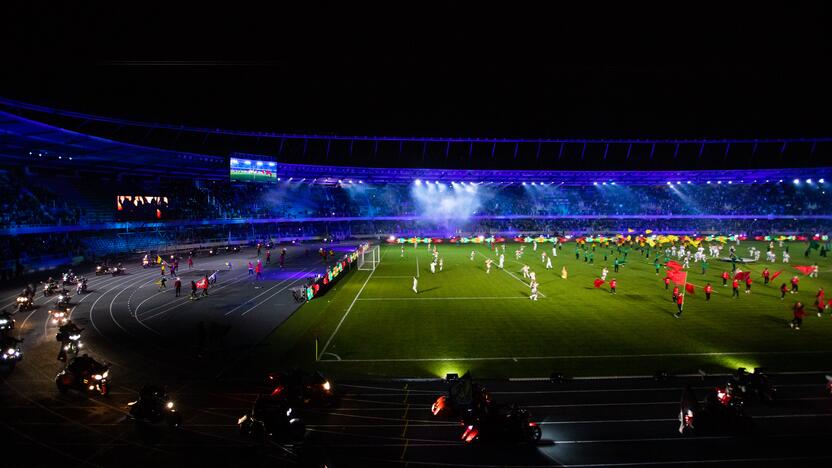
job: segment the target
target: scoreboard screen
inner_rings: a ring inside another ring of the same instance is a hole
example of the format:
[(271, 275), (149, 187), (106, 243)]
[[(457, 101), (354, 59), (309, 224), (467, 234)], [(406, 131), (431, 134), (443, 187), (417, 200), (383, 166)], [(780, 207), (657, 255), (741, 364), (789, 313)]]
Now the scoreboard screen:
[(230, 178), (232, 182), (246, 182), (271, 183), (277, 181), (276, 166), (276, 162), (239, 158), (230, 158)]

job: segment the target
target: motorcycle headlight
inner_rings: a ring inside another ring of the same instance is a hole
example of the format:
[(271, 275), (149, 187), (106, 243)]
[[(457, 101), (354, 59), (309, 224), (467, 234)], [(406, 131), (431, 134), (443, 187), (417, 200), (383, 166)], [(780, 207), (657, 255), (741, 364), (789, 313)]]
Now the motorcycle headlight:
[(10, 348), (6, 351), (8, 355), (13, 355), (15, 354), (15, 350), (14, 348)]
[(287, 417), (290, 417), (292, 413), (292, 408), (288, 408), (290, 409), (287, 409), (286, 414)]
[(168, 409), (172, 409), (174, 407), (174, 403), (171, 401), (169, 401), (166, 405), (166, 406)]
[(325, 391), (330, 391), (331, 389), (331, 383), (328, 381), (324, 381), (324, 382), (322, 385), (322, 386)]
[(76, 335), (71, 335), (69, 336), (70, 340), (71, 340), (75, 341), (80, 339), (80, 334), (74, 334)]
[(109, 372), (108, 370), (104, 372), (102, 377), (104, 378), (108, 378)]
[(6, 319), (0, 319), (0, 324), (4, 325), (8, 323), (8, 320)]
[(99, 381), (103, 379), (104, 378), (103, 375), (99, 374), (96, 374), (93, 376), (95, 380)]

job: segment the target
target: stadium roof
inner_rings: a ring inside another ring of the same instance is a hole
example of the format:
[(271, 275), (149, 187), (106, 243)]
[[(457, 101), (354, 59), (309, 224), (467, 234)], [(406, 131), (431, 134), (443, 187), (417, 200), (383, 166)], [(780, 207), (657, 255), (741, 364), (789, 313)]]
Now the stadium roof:
[[(103, 168), (144, 172), (162, 171), (171, 174), (219, 177), (226, 168), (228, 156), (240, 152), (279, 162), (338, 166), (499, 170), (508, 168), (527, 170), (674, 170), (764, 169), (811, 167), (822, 166), (832, 150), (832, 137), (737, 139), (698, 138), (658, 139), (632, 138), (597, 139), (583, 138), (480, 138), (334, 135), (263, 132), (188, 126), (130, 120), (75, 112), (0, 98), (3, 120), (0, 124), (6, 139), (0, 146), (8, 157), (14, 156), (26, 159), (29, 151), (73, 154)], [(203, 148), (197, 151), (185, 151), (179, 147)], [(113, 137), (92, 136), (88, 133)]]

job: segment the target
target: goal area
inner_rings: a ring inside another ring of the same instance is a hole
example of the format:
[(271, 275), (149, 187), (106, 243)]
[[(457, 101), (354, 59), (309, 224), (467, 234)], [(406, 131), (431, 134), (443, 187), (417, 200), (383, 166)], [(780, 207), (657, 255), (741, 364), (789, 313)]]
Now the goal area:
[(375, 270), (380, 262), (380, 246), (376, 245), (377, 246), (369, 246), (360, 253), (358, 260), (358, 269), (371, 271)]

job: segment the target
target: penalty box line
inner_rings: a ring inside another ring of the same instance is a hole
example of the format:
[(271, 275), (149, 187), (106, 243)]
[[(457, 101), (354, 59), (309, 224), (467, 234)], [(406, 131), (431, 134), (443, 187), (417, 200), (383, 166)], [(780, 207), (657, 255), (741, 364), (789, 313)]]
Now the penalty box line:
[[(693, 353), (667, 353), (645, 354), (599, 355), (573, 355), (539, 356), (493, 357), (459, 357), (437, 358), (387, 358), (365, 359), (342, 359), (337, 362), (438, 362), (461, 361), (518, 361), (576, 359), (595, 359), (628, 358), (673, 357), (703, 357), (747, 355), (813, 355), (832, 354), (832, 351), (809, 351), (761, 352), (749, 351), (747, 352), (715, 352)], [(328, 360), (326, 362), (336, 362)]]

